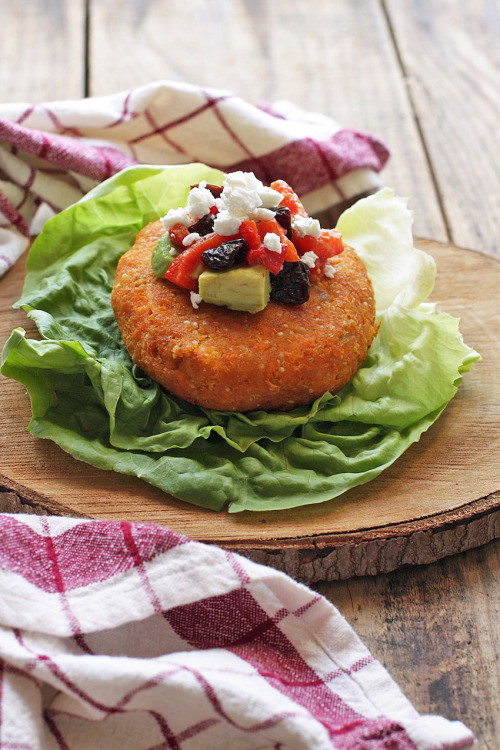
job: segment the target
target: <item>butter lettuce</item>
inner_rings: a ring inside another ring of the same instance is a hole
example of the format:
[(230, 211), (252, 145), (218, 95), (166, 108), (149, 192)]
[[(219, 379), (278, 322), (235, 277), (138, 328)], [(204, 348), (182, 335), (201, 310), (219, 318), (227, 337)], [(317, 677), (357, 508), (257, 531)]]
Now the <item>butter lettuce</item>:
[(32, 414), (29, 431), (40, 438), (49, 438), (78, 459), (98, 467), (134, 475), (187, 502), (217, 510), (227, 507), (229, 511), (283, 509), (330, 500), (351, 488), (371, 480), (391, 464), (430, 427), (455, 394), (462, 376), (480, 356), (463, 342), (456, 319), (437, 311), (426, 300), (434, 284), (435, 268), (433, 258), (412, 246), (412, 218), (405, 201), (386, 189), (357, 203), (340, 217), (338, 228), (363, 259), (374, 286), (380, 329), (367, 358), (351, 382), (337, 395), (326, 394), (309, 406), (282, 412), (230, 413), (204, 409), (175, 398), (142, 373), (131, 361), (117, 329), (109, 302), (117, 260), (133, 243), (136, 234), (144, 225), (185, 202), (190, 185), (203, 180), (220, 184), (224, 174), (200, 164), (164, 167), (141, 166), (129, 168), (93, 189), (85, 198), (48, 221), (28, 254), (26, 279), (21, 299), (16, 303), (36, 324), (43, 340), (28, 340), (22, 327), (14, 330), (4, 346), (1, 373), (24, 384), (31, 398)]

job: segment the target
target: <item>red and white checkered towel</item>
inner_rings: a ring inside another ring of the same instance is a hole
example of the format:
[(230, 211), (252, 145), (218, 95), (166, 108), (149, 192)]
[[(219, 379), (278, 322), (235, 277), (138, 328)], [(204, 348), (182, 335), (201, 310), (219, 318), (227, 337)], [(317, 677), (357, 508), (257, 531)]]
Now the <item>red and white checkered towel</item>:
[(302, 750), (435, 750), (470, 747), (474, 738), (463, 724), (435, 716), (420, 716), (333, 606), (323, 598), (284, 575), (214, 546), (204, 545), (154, 525), (3, 514), (0, 521), (0, 750), (160, 750), (287, 749)]
[(199, 161), (226, 171), (252, 171), (265, 183), (281, 177), (292, 184), (312, 214), (381, 186), (378, 175), (388, 158), (388, 150), (379, 140), (367, 134), (342, 128), (338, 123), (323, 115), (307, 113), (286, 102), (254, 106), (226, 91), (207, 89), (183, 83), (157, 82), (114, 95), (40, 104), (0, 104), (0, 276), (14, 263), (27, 246), (30, 233), (36, 233), (48, 211), (56, 212), (80, 199), (90, 188), (125, 167), (135, 163), (172, 164)]

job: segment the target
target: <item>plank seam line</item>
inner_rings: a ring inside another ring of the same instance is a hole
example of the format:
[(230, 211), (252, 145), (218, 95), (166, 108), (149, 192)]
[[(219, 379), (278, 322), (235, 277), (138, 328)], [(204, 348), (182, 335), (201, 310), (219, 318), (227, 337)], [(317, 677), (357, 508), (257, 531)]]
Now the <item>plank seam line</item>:
[(388, 7), (387, 0), (379, 0), (382, 12), (385, 18), (389, 34), (391, 38), (396, 57), (403, 76), (403, 80), (413, 115), (416, 127), (425, 156), (436, 195), (438, 204), (443, 220), (448, 241), (453, 242), (453, 235), (450, 223), (439, 184), (439, 181), (430, 156), (430, 152), (417, 109), (415, 101), (410, 87), (407, 83), (409, 76), (397, 38)]
[(85, 0), (84, 7), (84, 37), (83, 41), (84, 49), (84, 60), (83, 81), (84, 97), (90, 97), (90, 30), (91, 26), (90, 19), (91, 15), (90, 6), (90, 0)]

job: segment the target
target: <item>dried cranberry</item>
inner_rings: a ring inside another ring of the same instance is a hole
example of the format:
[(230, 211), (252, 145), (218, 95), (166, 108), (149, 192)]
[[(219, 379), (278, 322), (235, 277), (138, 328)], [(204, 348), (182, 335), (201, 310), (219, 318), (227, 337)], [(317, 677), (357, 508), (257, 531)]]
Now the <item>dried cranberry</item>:
[(277, 275), (271, 274), (271, 298), (279, 302), (289, 304), (302, 304), (309, 299), (310, 292), (309, 269), (302, 261), (285, 261), (282, 269)]
[(205, 236), (213, 231), (214, 220), (214, 216), (211, 214), (206, 214), (189, 227), (189, 233), (197, 233), (201, 236)]
[(278, 223), (285, 229), (287, 238), (290, 239), (292, 238), (291, 211), (288, 207), (283, 206), (275, 209), (275, 218)]
[(249, 247), (248, 243), (243, 239), (228, 240), (215, 248), (206, 250), (202, 254), (202, 261), (210, 270), (224, 271), (245, 260)]

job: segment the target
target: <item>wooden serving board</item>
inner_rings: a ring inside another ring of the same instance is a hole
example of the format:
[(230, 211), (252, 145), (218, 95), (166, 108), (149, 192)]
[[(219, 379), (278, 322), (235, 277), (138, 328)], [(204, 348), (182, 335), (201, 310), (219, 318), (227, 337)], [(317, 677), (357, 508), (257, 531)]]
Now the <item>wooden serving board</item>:
[[(327, 503), (287, 511), (229, 514), (200, 509), (168, 496), (140, 480), (78, 462), (50, 441), (37, 439), (25, 431), (30, 418), (29, 398), (21, 384), (1, 378), (0, 450), (0, 510), (17, 510), (158, 523), (205, 542), (216, 543), (283, 570), (308, 583), (390, 571), (407, 563), (425, 564), (485, 543), (500, 536), (500, 261), (480, 253), (426, 240), (417, 240), (417, 245), (436, 257), (438, 276), (432, 299), (445, 311), (460, 318), (464, 339), (481, 353), (482, 359), (462, 380), (458, 393), (436, 423), (390, 468), (377, 479)], [(0, 281), (0, 338), (2, 345), (14, 327), (22, 325), (33, 338), (37, 333), (22, 311), (10, 309), (13, 302), (20, 297), (25, 265), (21, 262)]]

